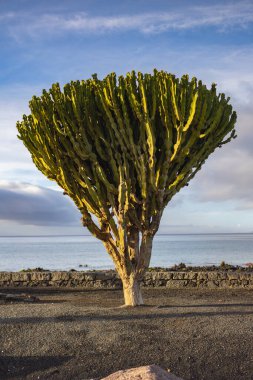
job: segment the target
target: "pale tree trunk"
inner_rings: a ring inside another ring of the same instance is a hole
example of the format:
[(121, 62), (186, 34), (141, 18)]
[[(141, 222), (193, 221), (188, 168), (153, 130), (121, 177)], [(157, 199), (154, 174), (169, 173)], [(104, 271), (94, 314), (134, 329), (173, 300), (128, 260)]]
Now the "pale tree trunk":
[(125, 306), (138, 306), (143, 305), (143, 300), (140, 287), (140, 282), (132, 277), (130, 280), (122, 279), (124, 296)]
[[(139, 233), (132, 236), (129, 252), (133, 262), (134, 262), (131, 273), (127, 276), (123, 274), (121, 277), (123, 285), (124, 297), (126, 307), (127, 306), (138, 306), (144, 304), (141, 292), (140, 285), (146, 270), (149, 266), (152, 248), (153, 237), (154, 236), (146, 232), (143, 232), (140, 246), (139, 248)], [(134, 243), (135, 239), (138, 243), (138, 245)]]
[(145, 272), (149, 265), (152, 248), (153, 234), (148, 231), (142, 232), (141, 242), (140, 239), (140, 234), (138, 230), (132, 227), (128, 232), (128, 235), (126, 241), (125, 246), (121, 246), (114, 241), (110, 240), (103, 242), (108, 252), (113, 259), (117, 271), (122, 281), (124, 294), (125, 306), (136, 306), (143, 305), (143, 299), (141, 293), (140, 284)]

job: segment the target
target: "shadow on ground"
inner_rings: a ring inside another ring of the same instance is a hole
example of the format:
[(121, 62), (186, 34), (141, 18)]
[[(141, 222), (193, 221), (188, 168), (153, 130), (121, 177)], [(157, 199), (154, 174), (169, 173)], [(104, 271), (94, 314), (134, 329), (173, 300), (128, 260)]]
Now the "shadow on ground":
[(21, 379), (28, 375), (33, 373), (36, 368), (36, 371), (41, 371), (48, 370), (52, 367), (52, 371), (48, 371), (52, 374), (57, 374), (58, 371), (56, 367), (61, 366), (67, 362), (72, 358), (69, 356), (64, 357), (56, 356), (34, 357), (24, 357), (4, 356), (0, 356), (0, 379), (6, 379), (19, 378)]

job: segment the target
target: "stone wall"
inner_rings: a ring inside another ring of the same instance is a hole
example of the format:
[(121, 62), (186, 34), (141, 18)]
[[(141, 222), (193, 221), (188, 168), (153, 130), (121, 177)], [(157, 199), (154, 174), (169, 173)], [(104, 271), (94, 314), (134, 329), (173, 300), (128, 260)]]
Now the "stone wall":
[[(61, 272), (48, 272), (0, 272), (0, 287), (57, 287), (102, 288), (122, 288), (121, 282), (117, 274), (113, 271), (105, 271), (83, 272), (79, 271)], [(249, 288), (253, 289), (253, 272), (239, 271), (241, 272), (229, 271), (191, 272), (183, 271), (179, 272), (167, 271), (151, 271), (146, 273), (144, 280), (142, 282), (142, 286), (147, 287), (189, 288), (193, 287), (206, 288)]]

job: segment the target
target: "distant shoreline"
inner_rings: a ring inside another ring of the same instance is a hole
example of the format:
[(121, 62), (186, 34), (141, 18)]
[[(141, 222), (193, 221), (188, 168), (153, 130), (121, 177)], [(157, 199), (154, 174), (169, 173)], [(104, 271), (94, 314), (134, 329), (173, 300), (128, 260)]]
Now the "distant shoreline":
[[(253, 235), (253, 232), (231, 232), (211, 233), (206, 233), (202, 232), (204, 233), (157, 233), (156, 236), (195, 236), (204, 235), (204, 236), (208, 235), (213, 236), (218, 235)], [(62, 234), (64, 235), (58, 234), (54, 234), (50, 235), (46, 234), (41, 234), (43, 235), (0, 235), (0, 238), (18, 238), (25, 237), (23, 238), (34, 237), (83, 237), (93, 237), (95, 242), (97, 240), (92, 236), (94, 235), (86, 234)]]
[[(188, 266), (183, 263), (178, 264), (171, 267), (149, 267), (146, 272), (213, 272), (220, 271), (253, 272), (253, 263), (247, 263), (246, 262), (244, 266), (228, 264), (230, 263), (221, 262), (221, 265), (214, 265), (192, 266)], [(55, 270), (42, 268), (38, 267), (39, 268), (33, 268), (21, 269), (18, 271), (0, 271), (0, 272), (11, 273), (23, 273), (44, 272), (63, 272), (70, 273), (68, 272), (101, 273), (109, 273), (111, 272), (116, 273), (115, 269), (86, 269), (89, 267), (85, 265), (80, 265), (80, 269), (60, 270)]]

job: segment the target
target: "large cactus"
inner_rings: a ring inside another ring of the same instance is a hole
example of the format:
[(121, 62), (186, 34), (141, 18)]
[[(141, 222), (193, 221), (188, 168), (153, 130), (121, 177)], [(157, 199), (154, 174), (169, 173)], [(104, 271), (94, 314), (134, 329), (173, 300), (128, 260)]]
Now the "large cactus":
[(102, 241), (112, 259), (122, 280), (126, 305), (138, 305), (143, 303), (139, 287), (142, 277), (150, 262), (153, 238), (158, 229), (164, 208), (175, 194), (192, 179), (212, 152), (235, 137), (235, 129), (236, 115), (224, 94), (217, 95), (215, 84), (209, 89), (195, 78), (190, 80), (186, 74), (180, 79), (166, 72), (154, 70), (153, 75), (132, 72), (123, 77), (112, 73), (100, 81), (95, 74), (91, 79), (73, 82), (65, 85), (62, 92), (59, 85), (55, 83), (49, 91), (44, 90), (41, 97), (33, 97), (30, 103), (31, 114), (23, 117), (23, 121), (16, 123), (20, 138), (28, 149), (37, 168), (50, 179), (56, 181), (73, 200), (82, 214), (82, 223), (94, 236)]

